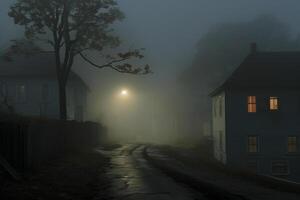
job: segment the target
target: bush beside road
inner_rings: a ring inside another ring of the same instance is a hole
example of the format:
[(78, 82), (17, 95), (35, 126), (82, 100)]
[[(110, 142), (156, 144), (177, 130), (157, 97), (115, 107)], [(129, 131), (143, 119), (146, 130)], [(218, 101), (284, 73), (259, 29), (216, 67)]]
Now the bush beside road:
[(97, 196), (97, 199), (102, 200), (109, 199), (106, 189), (109, 187), (109, 180), (105, 174), (105, 169), (109, 162), (109, 158), (105, 157), (98, 153), (89, 151), (70, 154), (63, 158), (58, 159), (45, 164), (38, 172), (33, 172), (24, 174), (24, 179), (18, 182), (14, 181), (4, 173), (0, 173), (0, 199), (7, 200), (75, 200), (92, 199)]

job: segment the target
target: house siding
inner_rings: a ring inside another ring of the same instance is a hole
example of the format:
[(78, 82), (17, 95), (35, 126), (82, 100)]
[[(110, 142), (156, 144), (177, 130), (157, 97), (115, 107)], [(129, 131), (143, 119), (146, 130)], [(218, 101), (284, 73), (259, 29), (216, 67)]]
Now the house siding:
[(226, 126), (225, 124), (226, 120), (225, 113), (226, 115), (225, 102), (225, 94), (224, 92), (213, 97), (213, 102), (212, 106), (213, 116), (212, 124), (213, 130), (212, 129), (213, 135), (214, 155), (216, 159), (220, 161), (225, 164), (227, 159), (226, 152), (226, 145), (227, 147), (226, 140)]
[[(13, 107), (16, 113), (23, 115), (30, 116), (37, 116), (57, 119), (59, 116), (59, 106), (58, 87), (57, 80), (53, 79), (41, 79), (33, 78), (29, 79), (23, 78), (17, 78), (1, 77), (1, 85), (5, 85), (7, 95), (9, 102)], [(72, 120), (76, 119), (75, 116), (75, 111), (76, 107), (81, 106), (83, 107), (83, 115), (80, 121), (84, 119), (86, 115), (86, 104), (87, 92), (86, 88), (77, 83), (71, 80), (67, 87), (67, 99), (71, 102), (72, 106), (68, 107), (68, 119)], [(24, 85), (25, 87), (25, 99), (21, 101), (18, 98), (17, 91), (17, 87)], [(42, 88), (46, 85), (47, 87), (47, 98), (44, 100)], [(76, 94), (68, 92), (76, 90)]]
[[(298, 153), (294, 153), (292, 154), (287, 152), (287, 136), (297, 136), (300, 140), (300, 121), (299, 98), (300, 94), (299, 90), (295, 89), (248, 89), (250, 88), (242, 90), (230, 90), (226, 96), (227, 97), (226, 102), (228, 110), (226, 123), (227, 133), (227, 164), (236, 166), (246, 168), (249, 162), (257, 162), (257, 173), (268, 175), (272, 175), (272, 161), (287, 161), (289, 165), (289, 173), (280, 177), (295, 181), (300, 181), (300, 147), (298, 143)], [(248, 153), (247, 148), (247, 139), (249, 135), (254, 135), (258, 137), (258, 143), (259, 153)], [(252, 95), (257, 97), (257, 113), (247, 113), (247, 96), (252, 96)], [(280, 105), (280, 111), (269, 111), (269, 97), (273, 96), (279, 97)]]

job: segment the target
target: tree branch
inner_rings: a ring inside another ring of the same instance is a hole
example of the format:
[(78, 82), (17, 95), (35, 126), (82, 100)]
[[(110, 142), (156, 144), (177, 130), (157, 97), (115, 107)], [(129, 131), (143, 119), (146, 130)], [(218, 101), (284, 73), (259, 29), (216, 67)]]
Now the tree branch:
[(130, 59), (130, 57), (120, 58), (121, 59), (116, 59), (103, 65), (99, 65), (93, 62), (88, 58), (80, 52), (79, 54), (83, 59), (84, 60), (93, 66), (99, 68), (99, 69), (106, 68), (110, 68), (116, 71), (121, 73), (134, 74), (138, 74), (143, 75), (151, 73), (149, 65), (146, 65), (143, 69), (139, 67), (134, 68), (129, 64), (122, 64), (114, 66), (114, 64), (122, 62)]

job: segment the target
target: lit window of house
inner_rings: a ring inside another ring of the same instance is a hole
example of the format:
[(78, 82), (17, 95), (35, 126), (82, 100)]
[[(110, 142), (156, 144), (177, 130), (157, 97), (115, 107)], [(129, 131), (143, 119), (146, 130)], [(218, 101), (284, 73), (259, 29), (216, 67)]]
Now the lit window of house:
[(26, 100), (26, 89), (25, 85), (17, 85), (16, 88), (16, 98), (18, 102), (25, 102)]
[(257, 153), (258, 151), (258, 136), (248, 136), (248, 152), (251, 153)]
[(270, 110), (273, 111), (280, 109), (279, 108), (279, 101), (278, 97), (270, 97), (269, 104), (270, 104), (269, 107), (270, 105)]
[(288, 139), (288, 151), (289, 153), (293, 153), (297, 152), (297, 137), (295, 136), (289, 136)]
[(248, 113), (256, 113), (257, 111), (256, 100), (256, 96), (248, 96)]
[(288, 175), (289, 173), (289, 165), (288, 161), (284, 160), (279, 160), (277, 161), (272, 161), (272, 174), (275, 175)]

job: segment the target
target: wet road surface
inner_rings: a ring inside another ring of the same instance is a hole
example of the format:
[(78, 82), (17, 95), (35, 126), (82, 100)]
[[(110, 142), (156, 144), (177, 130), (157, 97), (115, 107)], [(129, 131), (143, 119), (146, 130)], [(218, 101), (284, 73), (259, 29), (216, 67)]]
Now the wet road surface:
[(183, 184), (177, 183), (171, 178), (162, 173), (161, 171), (151, 166), (143, 157), (143, 152), (146, 145), (128, 144), (111, 152), (111, 166), (107, 173), (112, 179), (112, 186), (110, 189), (110, 194), (113, 194), (114, 199), (135, 200), (140, 199), (147, 200), (206, 200), (206, 198), (200, 193), (194, 190), (188, 188)]
[(100, 153), (105, 154), (111, 158), (110, 166), (106, 171), (106, 175), (110, 178), (111, 182), (108, 192), (113, 199), (136, 200), (228, 200), (267, 200), (271, 199), (286, 200), (299, 200), (299, 194), (297, 194), (265, 187), (254, 182), (240, 177), (234, 177), (223, 172), (216, 170), (206, 169), (205, 166), (198, 166), (195, 170), (194, 166), (190, 166), (174, 157), (164, 153), (158, 148), (152, 145), (134, 144), (128, 144), (110, 151), (99, 150)]

